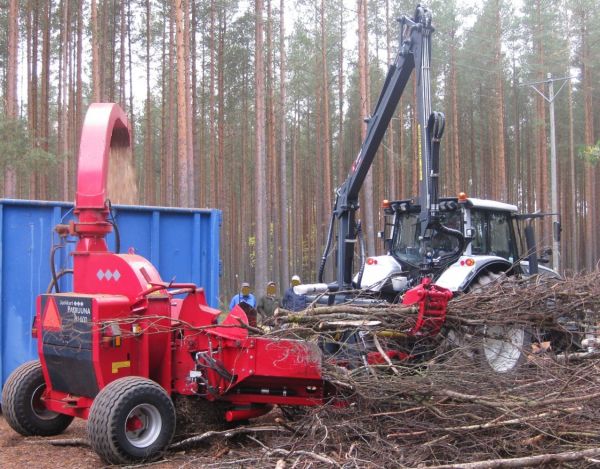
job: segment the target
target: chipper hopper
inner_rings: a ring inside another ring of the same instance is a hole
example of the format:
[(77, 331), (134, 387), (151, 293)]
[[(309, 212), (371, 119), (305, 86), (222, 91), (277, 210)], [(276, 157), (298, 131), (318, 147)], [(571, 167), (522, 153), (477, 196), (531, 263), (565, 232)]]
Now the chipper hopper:
[[(157, 458), (168, 446), (175, 432), (176, 418), (174, 398), (190, 398), (195, 402), (214, 403), (224, 421), (245, 420), (265, 414), (275, 405), (312, 406), (324, 404), (332, 397), (333, 391), (321, 374), (321, 353), (316, 345), (305, 341), (270, 338), (250, 334), (246, 313), (238, 305), (221, 321), (221, 312), (208, 306), (202, 289), (193, 284), (164, 282), (155, 267), (144, 258), (133, 253), (117, 254), (109, 251), (105, 238), (113, 229), (107, 191), (107, 178), (111, 155), (130, 148), (130, 132), (127, 118), (117, 104), (93, 104), (86, 115), (80, 143), (75, 208), (76, 221), (56, 228), (64, 237), (73, 237), (77, 244), (72, 256), (73, 289), (69, 292), (54, 291), (39, 296), (32, 332), (38, 343), (39, 360), (25, 363), (12, 373), (3, 390), (3, 411), (10, 426), (22, 435), (54, 436), (65, 430), (75, 416), (86, 419), (90, 444), (105, 462), (117, 464)], [(414, 298), (424, 308), (429, 296), (422, 294)]]

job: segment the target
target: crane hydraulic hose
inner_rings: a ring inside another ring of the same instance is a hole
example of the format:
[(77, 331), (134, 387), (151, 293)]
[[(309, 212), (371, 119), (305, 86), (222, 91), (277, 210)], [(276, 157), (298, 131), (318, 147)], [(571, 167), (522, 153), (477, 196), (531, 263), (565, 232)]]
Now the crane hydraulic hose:
[(358, 221), (356, 231), (359, 242), (360, 256), (360, 270), (359, 270), (356, 284), (359, 289), (362, 282), (362, 278), (364, 273), (365, 261), (365, 253), (366, 251), (364, 235), (362, 231), (362, 227), (361, 222)]
[(329, 225), (328, 232), (325, 249), (324, 250), (319, 267), (318, 274), (318, 283), (323, 283), (323, 276), (325, 267), (330, 250), (332, 241), (333, 233), (333, 228), (335, 217), (335, 210), (331, 216)]
[(442, 223), (438, 221), (434, 223), (433, 228), (437, 231), (450, 236), (456, 238), (458, 242), (458, 245), (454, 252), (440, 257), (439, 263), (443, 265), (448, 265), (456, 261), (462, 254), (466, 246), (466, 241), (464, 236), (462, 232), (458, 230), (452, 229), (442, 224)]

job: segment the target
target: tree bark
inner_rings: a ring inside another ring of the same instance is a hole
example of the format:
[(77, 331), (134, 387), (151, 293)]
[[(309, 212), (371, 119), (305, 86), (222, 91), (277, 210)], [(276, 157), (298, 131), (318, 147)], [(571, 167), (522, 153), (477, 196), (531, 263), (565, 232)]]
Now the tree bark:
[[(9, 4), (8, 45), (8, 57), (6, 75), (6, 98), (5, 111), (7, 119), (18, 119), (17, 89), (18, 73), (18, 57), (19, 7), (18, 0), (10, 0)], [(16, 172), (11, 163), (5, 168), (4, 181), (4, 193), (5, 197), (17, 197), (17, 179)]]
[(92, 41), (92, 91), (93, 89), (92, 98), (93, 102), (101, 102), (100, 63), (99, 49), (100, 45), (98, 23), (98, 15), (97, 0), (92, 0), (91, 7), (91, 19)]
[(596, 457), (600, 455), (600, 448), (592, 448), (584, 450), (550, 454), (546, 454), (516, 458), (495, 459), (466, 463), (429, 466), (429, 469), (486, 469), (509, 468), (517, 468), (549, 465), (548, 467), (552, 466), (557, 463), (575, 461)]
[(450, 41), (450, 64), (449, 64), (451, 104), (451, 120), (450, 125), (452, 152), (452, 159), (451, 163), (453, 179), (451, 185), (454, 195), (457, 195), (461, 189), (460, 159), (461, 157), (459, 143), (460, 121), (458, 111), (458, 94), (457, 77), (456, 54), (456, 43), (457, 39), (456, 34), (457, 19), (456, 18), (456, 11), (453, 9), (452, 27)]
[(495, 38), (494, 62), (497, 69), (495, 75), (494, 106), (496, 110), (497, 114), (493, 131), (495, 143), (495, 158), (497, 162), (497, 171), (494, 177), (494, 197), (502, 201), (506, 201), (508, 195), (506, 179), (506, 157), (504, 137), (504, 96), (503, 73), (502, 38), (501, 4), (500, 0), (496, 0), (495, 5), (495, 17), (496, 21)]
[(67, 81), (67, 62), (69, 58), (69, 11), (69, 0), (62, 0), (62, 17), (61, 32), (62, 52), (60, 61), (59, 98), (59, 107), (60, 119), (58, 133), (58, 144), (59, 150), (64, 156), (62, 167), (62, 200), (69, 200), (70, 196), (69, 189), (70, 176), (69, 175), (70, 167), (69, 146), (68, 133), (67, 133), (69, 109), (67, 103), (68, 84)]
[[(325, 8), (325, 0), (321, 0), (319, 11), (320, 20), (321, 52), (321, 75), (322, 97), (322, 124), (323, 172), (323, 186), (322, 209), (323, 216), (320, 222), (321, 227), (321, 233), (326, 234), (332, 205), (333, 193), (331, 186), (332, 176), (330, 116), (329, 91), (329, 75), (327, 53), (328, 44), (327, 39)], [(333, 263), (329, 262), (327, 266), (330, 270), (327, 275), (333, 274)], [(319, 246), (322, 250), (325, 246)]]
[(209, 174), (208, 183), (210, 192), (209, 203), (213, 207), (216, 203), (219, 182), (217, 178), (216, 145), (215, 120), (215, 39), (216, 7), (215, 0), (211, 0), (210, 5), (209, 54), (210, 54), (209, 75), (209, 111), (208, 126), (209, 138), (208, 161)]
[(167, 99), (166, 146), (165, 157), (166, 201), (167, 205), (173, 205), (175, 202), (175, 183), (174, 185), (175, 173), (174, 157), (175, 111), (174, 107), (175, 101), (175, 87), (174, 72), (175, 58), (174, 35), (175, 22), (174, 19), (175, 12), (173, 6), (169, 6), (169, 30), (168, 53), (168, 64)]
[(193, 206), (194, 198), (194, 184), (193, 161), (194, 150), (193, 143), (193, 127), (192, 100), (191, 75), (190, 71), (191, 67), (190, 32), (190, 23), (191, 9), (190, 4), (192, 0), (185, 0), (184, 5), (184, 70), (185, 78), (184, 83), (185, 87), (184, 91), (185, 107), (186, 143), (186, 173), (180, 178), (187, 178), (187, 206)]
[(177, 59), (177, 106), (178, 140), (177, 148), (178, 154), (177, 158), (178, 162), (178, 202), (180, 206), (186, 207), (190, 205), (189, 194), (188, 174), (187, 133), (187, 113), (186, 90), (186, 73), (185, 50), (184, 40), (185, 34), (185, 24), (184, 20), (185, 6), (182, 0), (176, 0), (175, 4), (176, 14), (176, 37)]
[(286, 108), (286, 60), (285, 37), (285, 24), (284, 20), (285, 0), (280, 0), (280, 15), (279, 19), (280, 25), (279, 45), (280, 55), (280, 78), (279, 101), (280, 141), (280, 153), (279, 157), (280, 167), (281, 188), (280, 215), (281, 222), (280, 227), (281, 247), (280, 272), (280, 285), (286, 285), (290, 277), (289, 267), (290, 263), (289, 250), (289, 232), (287, 172), (287, 131)]
[[(367, 0), (357, 0), (358, 20), (358, 43), (359, 51), (358, 55), (359, 69), (359, 88), (361, 109), (360, 116), (363, 121), (361, 127), (361, 141), (364, 141), (366, 137), (367, 124), (363, 120), (368, 117), (370, 109), (370, 97), (369, 76), (368, 53), (367, 18)], [(371, 168), (365, 179), (363, 192), (364, 196), (364, 212), (363, 221), (366, 244), (367, 255), (373, 255), (375, 251), (374, 233), (375, 235), (373, 200), (373, 173)]]
[(154, 173), (153, 154), (153, 124), (152, 120), (151, 87), (150, 47), (152, 39), (151, 18), (151, 0), (146, 0), (146, 87), (145, 119), (144, 158), (144, 189), (143, 193), (147, 204), (153, 205), (156, 203), (153, 177)]
[[(582, 11), (580, 20), (581, 58), (583, 98), (584, 106), (584, 144), (588, 146), (594, 145), (593, 131), (594, 127), (594, 119), (592, 103), (593, 99), (592, 86), (593, 88), (592, 80), (588, 26), (590, 21), (586, 11)], [(591, 272), (595, 266), (595, 261), (594, 230), (598, 230), (595, 220), (594, 205), (596, 200), (595, 197), (595, 189), (594, 166), (588, 161), (584, 161), (585, 175), (585, 245), (588, 246), (588, 252), (586, 256), (586, 269)]]
[(266, 222), (267, 218), (266, 195), (266, 153), (265, 142), (266, 138), (265, 127), (266, 122), (265, 107), (265, 86), (264, 53), (264, 32), (263, 15), (264, 7), (263, 0), (255, 0), (255, 19), (256, 23), (255, 30), (255, 111), (256, 115), (255, 132), (255, 205), (256, 211), (255, 224), (255, 254), (256, 258), (255, 285), (265, 285), (267, 281), (268, 237)]

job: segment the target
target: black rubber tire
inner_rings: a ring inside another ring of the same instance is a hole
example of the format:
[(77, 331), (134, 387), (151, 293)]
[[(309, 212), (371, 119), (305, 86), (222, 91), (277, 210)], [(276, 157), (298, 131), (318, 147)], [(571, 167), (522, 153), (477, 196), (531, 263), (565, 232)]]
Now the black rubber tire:
[[(90, 410), (87, 426), (88, 437), (93, 448), (103, 461), (110, 464), (124, 464), (145, 461), (152, 461), (158, 459), (165, 451), (172, 439), (175, 431), (176, 417), (174, 405), (170, 397), (162, 387), (153, 381), (145, 378), (132, 376), (118, 379), (110, 383), (100, 391), (94, 400)], [(141, 435), (148, 440), (135, 445), (126, 431), (127, 420), (132, 412), (140, 408), (150, 409), (151, 415), (147, 417), (151, 424), (161, 426), (158, 430), (144, 427), (141, 431)]]
[(15, 431), (25, 436), (52, 436), (62, 433), (72, 422), (73, 416), (52, 412), (45, 409), (43, 402), (39, 399), (46, 385), (39, 360), (34, 360), (23, 364), (13, 371), (5, 383), (2, 394), (2, 408), (6, 421)]

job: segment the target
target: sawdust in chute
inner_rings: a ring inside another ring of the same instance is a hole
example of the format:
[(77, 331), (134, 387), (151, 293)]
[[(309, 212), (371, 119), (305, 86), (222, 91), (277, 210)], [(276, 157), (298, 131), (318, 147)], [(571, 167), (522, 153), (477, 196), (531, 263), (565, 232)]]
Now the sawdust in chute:
[(118, 204), (135, 205), (139, 204), (136, 172), (134, 162), (132, 149), (128, 142), (128, 138), (126, 134), (121, 135), (116, 128), (111, 143), (107, 181), (107, 198), (114, 204)]

